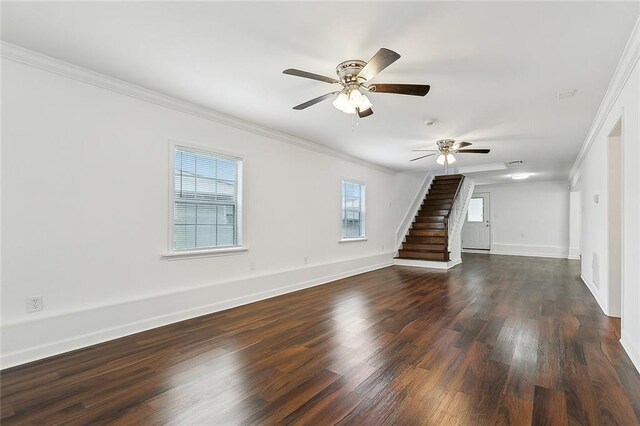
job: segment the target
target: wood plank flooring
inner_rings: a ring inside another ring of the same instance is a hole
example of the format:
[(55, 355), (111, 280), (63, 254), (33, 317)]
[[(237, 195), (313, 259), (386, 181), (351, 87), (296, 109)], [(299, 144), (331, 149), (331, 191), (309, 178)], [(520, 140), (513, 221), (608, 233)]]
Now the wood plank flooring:
[(604, 316), (586, 287), (580, 281), (577, 261), (465, 254), (463, 264), (446, 273), (406, 267), (390, 267), (299, 292), (156, 329), (5, 371), (1, 375), (1, 424), (303, 424), (326, 425), (336, 424), (529, 425), (636, 425), (640, 416), (640, 377), (616, 338), (616, 322)]

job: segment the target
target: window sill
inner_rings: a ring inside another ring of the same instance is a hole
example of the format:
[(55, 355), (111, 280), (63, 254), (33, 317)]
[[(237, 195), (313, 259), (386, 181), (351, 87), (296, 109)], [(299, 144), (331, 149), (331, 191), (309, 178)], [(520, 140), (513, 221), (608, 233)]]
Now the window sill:
[(236, 247), (230, 247), (209, 249), (167, 252), (169, 253), (162, 254), (162, 258), (169, 260), (176, 260), (197, 258), (204, 257), (210, 257), (232, 255), (241, 254), (248, 251), (248, 247), (242, 246), (238, 246)]
[(343, 243), (358, 242), (362, 242), (367, 241), (367, 239), (366, 237), (363, 237), (359, 238), (344, 238), (338, 241), (341, 245)]

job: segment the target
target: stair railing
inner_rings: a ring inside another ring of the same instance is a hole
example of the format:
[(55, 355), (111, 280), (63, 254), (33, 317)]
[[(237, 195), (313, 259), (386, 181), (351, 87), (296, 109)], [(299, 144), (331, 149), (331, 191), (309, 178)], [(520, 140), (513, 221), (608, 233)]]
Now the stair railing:
[(447, 224), (449, 247), (448, 246), (449, 251), (453, 251), (451, 244), (458, 232), (460, 232), (464, 219), (464, 215), (468, 207), (469, 200), (475, 186), (475, 182), (471, 179), (464, 176), (457, 189), (452, 206), (447, 217), (445, 217)]

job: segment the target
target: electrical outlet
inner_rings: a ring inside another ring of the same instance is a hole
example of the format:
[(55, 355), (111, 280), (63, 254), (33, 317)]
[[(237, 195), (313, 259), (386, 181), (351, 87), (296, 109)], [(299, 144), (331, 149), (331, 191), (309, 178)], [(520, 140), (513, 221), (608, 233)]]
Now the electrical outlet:
[(43, 297), (41, 296), (36, 296), (34, 297), (29, 297), (27, 300), (27, 312), (32, 313), (30, 312), (34, 312), (41, 311), (43, 308)]
[(253, 271), (256, 269), (256, 266), (254, 262), (251, 262), (250, 265), (250, 270)]
[(307, 263), (308, 265), (309, 259), (308, 257), (304, 257), (304, 262), (305, 266)]

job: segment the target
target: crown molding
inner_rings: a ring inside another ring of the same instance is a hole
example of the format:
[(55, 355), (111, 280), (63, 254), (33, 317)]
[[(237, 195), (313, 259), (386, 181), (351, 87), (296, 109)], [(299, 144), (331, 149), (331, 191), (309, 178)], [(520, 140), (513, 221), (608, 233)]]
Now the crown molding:
[(640, 17), (638, 17), (634, 27), (604, 97), (600, 105), (591, 127), (574, 163), (569, 174), (569, 181), (572, 182), (584, 160), (606, 120), (614, 105), (621, 93), (640, 57)]
[(57, 59), (10, 43), (2, 41), (0, 47), (0, 56), (9, 60), (30, 66), (131, 97), (202, 118), (275, 140), (283, 142), (348, 161), (386, 173), (394, 174), (398, 171), (350, 155), (301, 138), (266, 127), (193, 103), (152, 90)]

